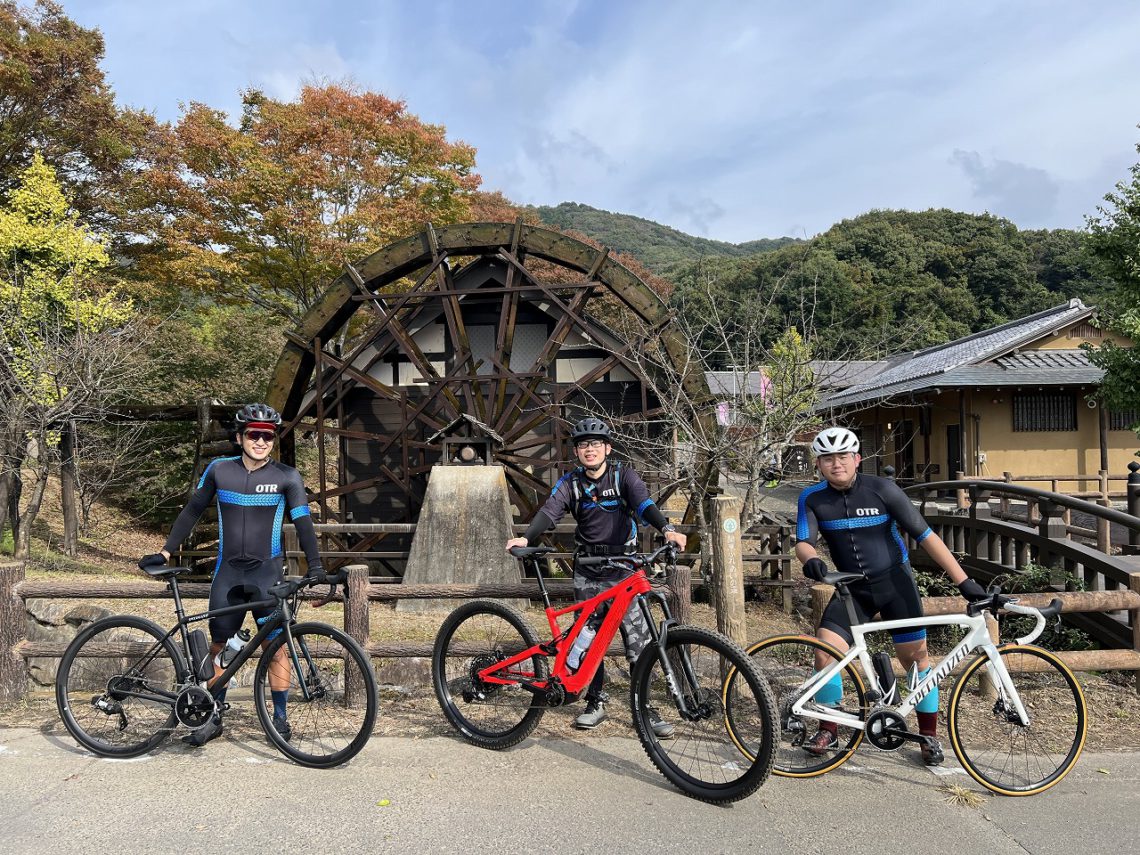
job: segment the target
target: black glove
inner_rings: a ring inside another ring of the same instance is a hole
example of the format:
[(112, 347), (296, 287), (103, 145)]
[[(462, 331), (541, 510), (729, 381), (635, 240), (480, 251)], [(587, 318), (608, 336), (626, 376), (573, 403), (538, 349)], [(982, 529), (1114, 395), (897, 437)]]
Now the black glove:
[(983, 587), (973, 579), (968, 578), (957, 585), (962, 596), (969, 602), (974, 602), (986, 599), (990, 596)]
[(325, 583), (324, 576), (325, 576), (325, 572), (322, 566), (318, 565), (309, 568), (307, 575), (307, 579), (309, 579), (311, 584)]
[(144, 570), (148, 567), (167, 565), (167, 558), (161, 553), (155, 553), (146, 555), (138, 561), (137, 567)]
[(822, 559), (816, 557), (810, 559), (804, 563), (802, 568), (803, 574), (806, 578), (819, 582), (823, 581), (824, 577), (828, 572), (828, 567)]

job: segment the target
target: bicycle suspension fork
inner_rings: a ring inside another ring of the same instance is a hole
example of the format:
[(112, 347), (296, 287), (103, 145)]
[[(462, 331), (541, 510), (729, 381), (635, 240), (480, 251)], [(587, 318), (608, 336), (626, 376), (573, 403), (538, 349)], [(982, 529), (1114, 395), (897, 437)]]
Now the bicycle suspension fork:
[[(699, 704), (697, 693), (698, 682), (687, 650), (678, 647), (678, 662), (686, 685), (692, 690), (687, 693), (682, 691), (677, 672), (666, 651), (666, 644), (670, 628), (678, 625), (672, 615), (665, 596), (658, 592), (652, 591), (637, 597), (637, 604), (644, 618), (670, 693), (681, 715), (687, 720), (695, 720), (701, 717), (700, 708), (694, 708), (694, 704)], [(654, 621), (648, 600), (650, 596), (660, 602), (664, 615), (659, 627)]]

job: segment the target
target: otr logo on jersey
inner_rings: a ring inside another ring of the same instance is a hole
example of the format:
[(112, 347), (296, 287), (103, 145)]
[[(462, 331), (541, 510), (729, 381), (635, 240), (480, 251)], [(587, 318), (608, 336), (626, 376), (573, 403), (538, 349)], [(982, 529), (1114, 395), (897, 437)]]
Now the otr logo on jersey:
[(856, 515), (861, 517), (866, 516), (876, 516), (881, 514), (880, 509), (872, 507), (873, 508), (859, 508), (855, 510)]
[(258, 493), (276, 493), (278, 490), (278, 484), (259, 484), (255, 486), (255, 491)]

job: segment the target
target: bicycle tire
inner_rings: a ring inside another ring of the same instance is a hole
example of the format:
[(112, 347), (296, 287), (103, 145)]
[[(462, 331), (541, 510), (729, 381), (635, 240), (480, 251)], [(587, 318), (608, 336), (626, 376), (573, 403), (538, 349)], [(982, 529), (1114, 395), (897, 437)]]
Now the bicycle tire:
[(1025, 728), (1009, 718), (1017, 714), (1008, 706), (1000, 685), (991, 686), (985, 666), (990, 660), (983, 653), (971, 662), (953, 688), (948, 707), (948, 730), (953, 750), (967, 773), (986, 788), (1001, 795), (1022, 796), (1043, 792), (1058, 783), (1072, 768), (1082, 751), (1087, 731), (1087, 706), (1079, 683), (1069, 668), (1049, 651), (1029, 645), (1008, 645), (997, 649), (1031, 721)]
[(491, 600), (474, 600), (459, 606), (444, 620), (434, 642), (432, 662), (433, 687), (444, 715), (465, 740), (481, 747), (500, 750), (516, 745), (532, 733), (547, 708), (538, 696), (525, 690), (520, 683), (547, 679), (548, 663), (545, 655), (535, 655), (517, 670), (520, 685), (481, 684), (473, 675), (480, 669), (538, 644), (537, 635), (520, 612), (506, 604)]
[[(189, 682), (189, 671), (176, 645), (156, 623), (141, 617), (122, 615), (102, 618), (80, 631), (67, 648), (58, 665), (55, 689), (57, 708), (64, 726), (80, 745), (100, 756), (123, 759), (140, 756), (153, 749), (177, 727), (174, 699), (181, 687)], [(160, 642), (154, 654), (148, 655), (146, 649), (119, 656), (109, 655), (104, 645), (143, 644), (149, 648)], [(115, 690), (116, 686), (170, 697), (168, 703), (138, 698)]]
[[(819, 776), (843, 764), (853, 755), (863, 740), (864, 729), (839, 725), (837, 747), (821, 757), (810, 753), (801, 746), (812, 735), (807, 732), (812, 718), (791, 715), (791, 706), (802, 694), (798, 691), (815, 672), (815, 652), (821, 651), (838, 661), (844, 655), (830, 645), (810, 636), (784, 635), (764, 639), (748, 647), (746, 652), (765, 677), (773, 694), (778, 716), (778, 743), (773, 771), (777, 776), (803, 778)], [(864, 680), (859, 670), (850, 662), (841, 672), (842, 697), (849, 699), (841, 708), (865, 720), (869, 708)]]
[[(337, 628), (318, 622), (294, 624), (290, 630), (301, 668), (300, 674), (295, 664), (288, 661), (288, 685), (287, 716), (290, 732), (287, 738), (274, 727), (273, 678), (270, 671), (276, 652), (286, 647), (288, 639), (284, 631), (272, 640), (261, 654), (254, 676), (254, 701), (260, 723), (271, 744), (299, 765), (314, 768), (331, 768), (347, 762), (363, 748), (372, 734), (378, 707), (377, 688), (368, 655), (351, 636)], [(301, 688), (302, 679), (313, 697), (306, 701)], [(316, 669), (310, 667), (309, 657)]]
[[(635, 662), (631, 683), (631, 701), (637, 734), (651, 762), (676, 787), (693, 798), (716, 804), (733, 802), (751, 795), (766, 781), (772, 767), (776, 737), (774, 706), (765, 680), (739, 645), (717, 632), (694, 626), (671, 627), (665, 638), (665, 653), (687, 702), (702, 713), (694, 721), (682, 716), (673, 699), (656, 644), (648, 645)], [(659, 738), (653, 731), (654, 713), (674, 728), (670, 738)], [(750, 755), (740, 750), (737, 740), (748, 740)], [(686, 653), (691, 672), (683, 665)], [(698, 681), (693, 686), (689, 673)]]

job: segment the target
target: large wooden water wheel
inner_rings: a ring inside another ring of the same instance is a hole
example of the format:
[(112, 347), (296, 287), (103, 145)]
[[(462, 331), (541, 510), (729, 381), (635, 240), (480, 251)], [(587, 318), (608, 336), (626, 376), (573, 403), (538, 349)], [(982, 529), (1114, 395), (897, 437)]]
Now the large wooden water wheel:
[[(322, 521), (362, 523), (415, 522), (429, 469), (440, 461), (444, 440), (459, 418), (466, 429), (493, 436), (491, 462), (503, 465), (518, 518), (528, 519), (572, 459), (565, 426), (589, 412), (607, 416), (625, 425), (645, 424), (660, 416), (659, 404), (633, 355), (636, 348), (658, 347), (682, 366), (681, 342), (670, 333), (667, 307), (657, 294), (605, 251), (551, 230), (522, 224), (482, 223), (433, 228), (392, 244), (344, 270), (288, 337), (271, 382), (269, 400), (287, 419), (280, 450), (287, 463), (295, 460), (298, 434), (317, 438), (319, 483), (311, 484)], [(626, 312), (643, 336), (619, 336), (597, 316)], [(703, 373), (679, 371), (678, 379), (694, 397), (707, 394)], [(671, 461), (638, 461), (650, 479)], [(330, 437), (337, 441), (336, 466), (329, 459)], [(378, 536), (357, 543), (353, 549), (371, 548)]]

